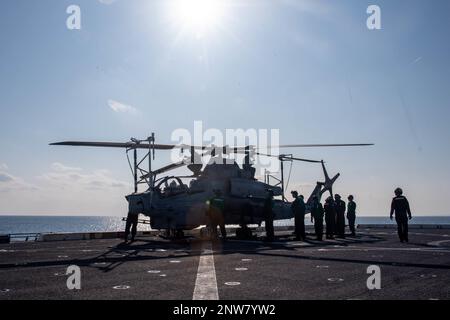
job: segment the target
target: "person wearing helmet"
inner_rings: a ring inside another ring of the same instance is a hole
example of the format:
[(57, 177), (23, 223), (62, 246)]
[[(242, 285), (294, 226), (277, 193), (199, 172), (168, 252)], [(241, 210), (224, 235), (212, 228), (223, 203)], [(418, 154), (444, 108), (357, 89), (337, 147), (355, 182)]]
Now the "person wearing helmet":
[(326, 239), (334, 239), (335, 226), (335, 222), (336, 214), (333, 198), (330, 196), (325, 200), (324, 209), (325, 213), (326, 233)]
[(395, 213), (395, 219), (397, 223), (398, 229), (398, 235), (401, 242), (409, 242), (408, 235), (408, 219), (411, 220), (412, 216), (409, 203), (407, 199), (403, 194), (403, 191), (400, 187), (394, 190), (395, 196), (392, 201), (391, 206), (390, 219), (392, 220)]
[(356, 210), (356, 203), (353, 201), (354, 199), (353, 195), (349, 195), (348, 197), (347, 212), (347, 217), (349, 226), (351, 233), (352, 236), (355, 236), (355, 230)]
[(324, 211), (323, 207), (318, 198), (315, 194), (312, 198), (311, 207), (311, 222), (313, 222), (317, 239), (317, 240), (322, 241), (323, 235), (323, 223)]
[(336, 213), (336, 232), (339, 238), (345, 238), (345, 216), (346, 206), (345, 201), (341, 200), (341, 196), (337, 193), (335, 196), (335, 204), (334, 202)]

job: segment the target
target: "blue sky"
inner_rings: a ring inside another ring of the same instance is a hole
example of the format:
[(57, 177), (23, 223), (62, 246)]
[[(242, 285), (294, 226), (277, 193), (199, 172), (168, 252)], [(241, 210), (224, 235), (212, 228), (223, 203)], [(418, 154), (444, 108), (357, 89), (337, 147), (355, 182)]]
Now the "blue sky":
[[(445, 200), (449, 193), (450, 170), (447, 161), (449, 157), (450, 81), (449, 2), (445, 0), (424, 1), (408, 0), (381, 1), (235, 0), (225, 1), (225, 9), (215, 27), (200, 37), (195, 30), (182, 30), (180, 22), (173, 18), (169, 1), (120, 0), (112, 1), (76, 0), (41, 1), (7, 0), (0, 3), (0, 214), (75, 214), (124, 215), (127, 211), (123, 195), (131, 190), (131, 178), (123, 150), (112, 150), (48, 147), (49, 142), (65, 140), (100, 140), (121, 141), (155, 132), (159, 143), (169, 143), (172, 131), (178, 128), (192, 129), (195, 120), (202, 120), (205, 128), (279, 128), (281, 143), (330, 143), (375, 142), (376, 147), (361, 149), (294, 150), (294, 155), (326, 160), (332, 173), (339, 171), (343, 175), (336, 184), (336, 192), (346, 195), (353, 192), (363, 215), (387, 215), (393, 188), (403, 186), (415, 213), (423, 215), (450, 214), (449, 207)], [(321, 179), (319, 166), (298, 163), (293, 169), (290, 187), (308, 195), (316, 179)], [(66, 29), (66, 8), (72, 4), (80, 5), (82, 15), (82, 30)], [(368, 30), (366, 8), (371, 4), (380, 5), (382, 17), (382, 30)], [(108, 100), (130, 107), (121, 113), (110, 107)], [(168, 161), (168, 154), (158, 153), (157, 167)]]

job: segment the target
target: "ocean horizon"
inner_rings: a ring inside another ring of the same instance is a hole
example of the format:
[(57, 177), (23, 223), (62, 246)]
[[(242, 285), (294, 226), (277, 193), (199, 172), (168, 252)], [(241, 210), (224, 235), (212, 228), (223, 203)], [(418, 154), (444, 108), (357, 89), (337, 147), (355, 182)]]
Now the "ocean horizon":
[[(78, 232), (95, 232), (118, 231), (123, 231), (125, 224), (121, 217), (115, 216), (56, 216), (34, 215), (0, 215), (0, 234), (35, 233), (55, 233)], [(410, 223), (413, 224), (450, 224), (450, 215), (443, 216), (414, 216)], [(391, 221), (388, 216), (358, 216), (356, 224), (395, 224), (395, 221)], [(293, 220), (275, 221), (275, 225), (280, 226), (293, 225)], [(146, 231), (151, 230), (150, 225), (139, 224), (138, 230)], [(309, 221), (309, 215), (306, 219), (306, 225), (311, 224)], [(141, 219), (147, 219), (149, 218), (141, 215)]]

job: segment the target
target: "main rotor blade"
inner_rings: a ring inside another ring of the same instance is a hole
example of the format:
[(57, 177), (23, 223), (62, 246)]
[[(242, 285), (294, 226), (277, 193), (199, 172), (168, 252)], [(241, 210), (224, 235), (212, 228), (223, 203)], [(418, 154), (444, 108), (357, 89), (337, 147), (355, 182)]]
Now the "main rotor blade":
[[(234, 147), (230, 146), (225, 147), (213, 146), (196, 146), (184, 145), (162, 144), (154, 144), (154, 149), (159, 150), (170, 150), (175, 148), (186, 149), (194, 148), (196, 150), (210, 151), (215, 150), (221, 153), (245, 153), (246, 149), (250, 148), (250, 153), (252, 148), (257, 149), (293, 148), (329, 147), (351, 147), (372, 146), (375, 144), (368, 143), (363, 144), (300, 144), (284, 145), (260, 147), (249, 146), (247, 147), (238, 146)], [(149, 149), (149, 143), (141, 143), (127, 142), (123, 143), (117, 142), (102, 142), (80, 141), (65, 141), (63, 142), (50, 143), (50, 145), (61, 146), (75, 146), (98, 147), (123, 148)]]
[[(283, 158), (281, 159), (289, 160), (293, 160), (306, 162), (313, 163), (321, 163), (321, 161), (308, 159), (292, 157), (281, 156)], [(278, 158), (280, 158), (280, 156), (272, 155), (268, 154), (259, 153), (255, 153), (256, 155), (263, 156)]]
[[(269, 146), (265, 147), (270, 149), (277, 148), (300, 148), (321, 147), (355, 147), (368, 146), (372, 146), (375, 144), (369, 143), (363, 143), (359, 144), (295, 144), (287, 145)], [(258, 149), (263, 149), (261, 148), (255, 148)]]
[(306, 159), (302, 158), (289, 157), (285, 159), (289, 159), (299, 161), (314, 163), (321, 163), (321, 161), (315, 160)]
[[(50, 145), (61, 146), (76, 146), (99, 147), (123, 148), (149, 149), (149, 143), (139, 143), (139, 144), (132, 142), (121, 143), (115, 142), (100, 142), (78, 141), (66, 141), (64, 142), (51, 143)], [(175, 145), (155, 144), (153, 149), (162, 150), (170, 150), (176, 147)]]
[(174, 163), (163, 167), (154, 171), (150, 174), (148, 174), (141, 176), (141, 179), (143, 179), (147, 178), (152, 174), (156, 175), (172, 170), (176, 169), (185, 165), (186, 165), (184, 161), (179, 161), (181, 162)]

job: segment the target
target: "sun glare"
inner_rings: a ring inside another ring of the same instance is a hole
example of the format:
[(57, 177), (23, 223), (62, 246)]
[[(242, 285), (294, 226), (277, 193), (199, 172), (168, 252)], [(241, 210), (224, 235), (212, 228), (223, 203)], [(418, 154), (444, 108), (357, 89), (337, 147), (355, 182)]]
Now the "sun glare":
[(186, 30), (188, 30), (198, 35), (204, 35), (214, 30), (220, 23), (225, 11), (224, 0), (175, 0), (171, 5), (171, 10), (172, 22)]

